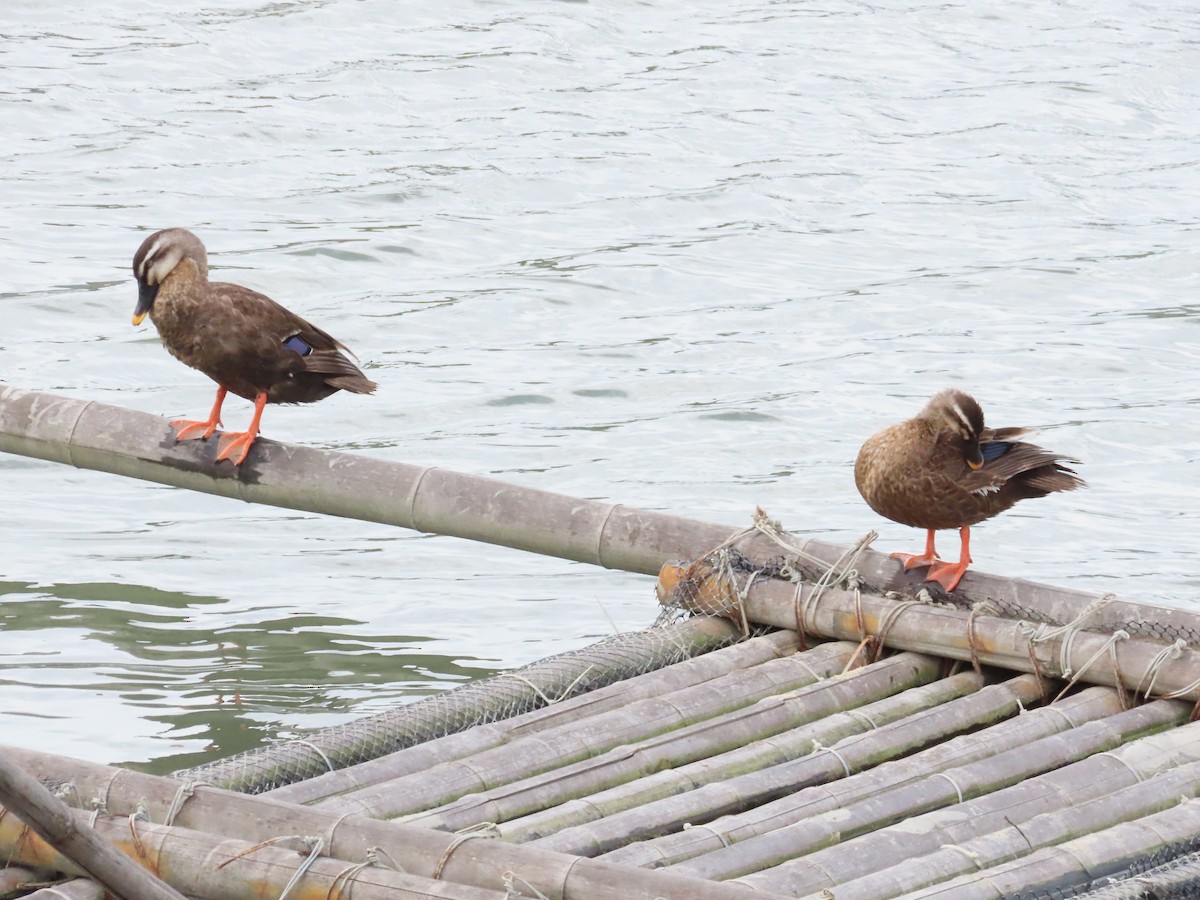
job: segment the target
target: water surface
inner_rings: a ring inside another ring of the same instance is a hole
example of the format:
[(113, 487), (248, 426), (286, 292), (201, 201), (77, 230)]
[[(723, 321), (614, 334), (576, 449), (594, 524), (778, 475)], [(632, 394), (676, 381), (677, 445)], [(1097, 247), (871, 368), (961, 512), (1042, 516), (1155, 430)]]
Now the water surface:
[[(172, 416), (203, 415), (213, 386), (165, 354), (150, 324), (132, 329), (131, 254), (150, 230), (181, 224), (207, 241), (214, 276), (266, 292), (350, 344), (381, 388), (375, 397), (338, 395), (314, 406), (269, 408), (263, 431), (272, 438), (492, 476), (528, 486), (741, 525), (759, 503), (791, 529), (848, 542), (877, 527), (882, 549), (917, 547), (921, 535), (875, 517), (854, 491), (851, 469), (860, 442), (949, 383), (971, 390), (996, 424), (1040, 424), (1042, 443), (1081, 458), (1089, 490), (1028, 503), (979, 529), (972, 546), (981, 569), (1170, 603), (1193, 603), (1199, 581), (1191, 564), (1198, 521), (1198, 94), (1197, 9), (1186, 3), (655, 2), (217, 2), (186, 10), (122, 0), (100, 9), (20, 1), (6, 5), (1, 35), (0, 381)], [(371, 712), (650, 622), (655, 612), (651, 579), (358, 522), (274, 510), (15, 457), (0, 458), (0, 732), (3, 742), (167, 770)], [(225, 424), (240, 427), (250, 407), (231, 400)]]

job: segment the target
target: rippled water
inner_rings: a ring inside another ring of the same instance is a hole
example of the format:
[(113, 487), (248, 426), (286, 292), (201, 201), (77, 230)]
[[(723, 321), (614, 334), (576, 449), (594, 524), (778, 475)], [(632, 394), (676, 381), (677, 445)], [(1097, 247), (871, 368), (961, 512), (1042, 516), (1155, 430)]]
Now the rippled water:
[[(84, 6), (15, 1), (0, 21), (1, 381), (175, 416), (203, 414), (213, 386), (166, 355), (150, 325), (132, 329), (131, 254), (151, 229), (182, 224), (206, 239), (215, 276), (264, 291), (334, 333), (358, 352), (380, 392), (266, 411), (268, 437), (500, 477), (520, 484), (741, 525), (759, 503), (790, 528), (847, 541), (878, 527), (881, 549), (916, 547), (921, 535), (876, 518), (855, 493), (850, 469), (861, 440), (951, 382), (974, 392), (995, 424), (1042, 424), (1042, 443), (1080, 457), (1091, 489), (1024, 505), (979, 529), (973, 545), (979, 568), (1157, 601), (1191, 603), (1196, 595), (1198, 286), (1197, 219), (1200, 90), (1196, 7), (1192, 3), (614, 2), (214, 2), (195, 10), (136, 1)], [(163, 771), (362, 714), (650, 622), (655, 611), (650, 579), (357, 522), (298, 515), (14, 457), (0, 457), (0, 740), (106, 761), (146, 762)], [(249, 418), (248, 404), (229, 403), (227, 426)]]

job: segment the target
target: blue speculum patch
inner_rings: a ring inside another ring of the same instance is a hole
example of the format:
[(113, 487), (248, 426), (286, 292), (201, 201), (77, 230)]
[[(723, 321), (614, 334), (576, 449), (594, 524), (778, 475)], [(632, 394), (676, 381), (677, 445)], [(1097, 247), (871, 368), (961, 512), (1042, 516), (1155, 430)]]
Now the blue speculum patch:
[(283, 342), (283, 346), (294, 351), (306, 356), (311, 353), (313, 348), (299, 336), (295, 335), (287, 339)]

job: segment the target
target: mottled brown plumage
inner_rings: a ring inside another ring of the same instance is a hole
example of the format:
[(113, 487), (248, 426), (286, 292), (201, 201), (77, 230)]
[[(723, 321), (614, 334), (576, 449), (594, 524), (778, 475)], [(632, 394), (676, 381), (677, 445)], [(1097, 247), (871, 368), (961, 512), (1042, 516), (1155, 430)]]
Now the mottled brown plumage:
[(203, 372), (219, 385), (216, 401), (207, 421), (176, 420), (177, 440), (210, 437), (220, 424), (220, 410), (227, 391), (255, 402), (256, 412), (247, 432), (223, 434), (216, 459), (231, 458), (235, 465), (243, 462), (256, 435), (264, 404), (315, 402), (339, 390), (371, 394), (377, 387), (341, 352), (347, 349), (328, 334), (262, 294), (235, 284), (208, 281), (207, 253), (202, 242), (188, 230), (171, 227), (148, 236), (133, 258), (133, 271), (139, 286), (139, 300), (132, 320), (136, 326), (149, 313), (168, 352), (186, 364)]
[[(855, 464), (855, 481), (860, 493), (874, 511), (896, 522), (928, 530), (925, 553), (916, 555), (894, 554), (907, 568), (930, 565), (929, 579), (953, 590), (969, 564), (969, 527), (1003, 512), (1021, 500), (1082, 487), (1086, 483), (1062, 463), (1077, 461), (1016, 439), (1027, 433), (1028, 428), (986, 428), (980, 405), (966, 393), (950, 388), (935, 395), (917, 416), (879, 432), (864, 443)], [(934, 547), (934, 531), (959, 527), (963, 545), (958, 564), (940, 563)]]

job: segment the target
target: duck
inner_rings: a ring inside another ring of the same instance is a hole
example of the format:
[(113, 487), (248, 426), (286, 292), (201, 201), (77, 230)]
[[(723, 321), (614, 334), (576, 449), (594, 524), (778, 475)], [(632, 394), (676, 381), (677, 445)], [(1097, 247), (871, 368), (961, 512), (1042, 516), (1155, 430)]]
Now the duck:
[[(1032, 431), (1026, 427), (986, 428), (982, 408), (972, 396), (954, 387), (936, 393), (915, 417), (886, 428), (863, 442), (854, 467), (856, 487), (871, 509), (888, 519), (927, 531), (924, 553), (893, 553), (906, 570), (928, 565), (927, 581), (941, 584), (948, 593), (956, 588), (972, 560), (970, 552), (970, 528), (1010, 508), (1019, 501), (1084, 487), (1087, 483), (1065, 464), (1079, 465), (1079, 461), (1018, 439)], [(935, 531), (957, 528), (961, 538), (958, 562), (942, 562), (935, 548)]]
[(265, 404), (317, 402), (340, 390), (361, 394), (372, 394), (377, 387), (346, 355), (350, 350), (333, 337), (265, 295), (237, 284), (209, 281), (207, 251), (202, 241), (191, 231), (177, 227), (156, 231), (144, 240), (133, 257), (132, 268), (139, 289), (132, 320), (135, 327), (149, 316), (168, 352), (183, 363), (204, 373), (217, 384), (216, 399), (206, 420), (172, 420), (176, 441), (210, 438), (221, 425), (222, 406), (229, 392), (254, 403), (253, 418), (245, 431), (223, 433), (218, 442), (216, 461), (229, 460), (235, 467), (244, 463), (259, 432)]

